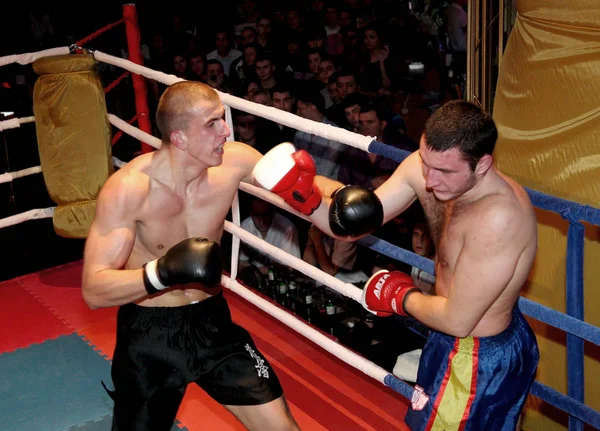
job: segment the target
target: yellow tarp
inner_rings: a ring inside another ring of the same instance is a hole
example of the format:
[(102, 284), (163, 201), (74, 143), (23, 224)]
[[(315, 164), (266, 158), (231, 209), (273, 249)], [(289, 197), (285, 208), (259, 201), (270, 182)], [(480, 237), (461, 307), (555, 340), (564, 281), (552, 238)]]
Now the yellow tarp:
[(34, 70), (39, 76), (35, 84), (33, 97), (38, 145), (43, 176), (50, 197), (57, 205), (53, 219), (54, 227), (57, 234), (65, 237), (78, 238), (86, 237), (95, 213), (95, 200), (100, 189), (108, 177), (114, 172), (111, 149), (111, 130), (107, 115), (104, 93), (97, 69), (97, 64), (92, 55), (62, 55), (38, 59), (33, 64)]
[[(493, 113), (499, 129), (499, 139), (495, 158), (499, 168), (526, 187), (583, 204), (600, 207), (600, 2), (596, 0), (519, 0), (517, 19), (509, 37), (501, 65)], [(537, 261), (525, 296), (559, 311), (565, 312), (565, 271), (567, 222), (559, 216), (538, 210), (539, 230), (539, 249)], [(564, 333), (530, 319), (537, 334), (541, 352), (538, 380), (563, 393), (567, 393), (566, 354)], [(600, 316), (596, 310), (600, 297), (600, 228), (587, 225), (584, 257), (585, 321), (600, 327)], [(566, 415), (530, 396), (524, 429), (549, 431), (566, 429)], [(585, 362), (585, 403), (600, 411), (600, 348), (587, 342)]]

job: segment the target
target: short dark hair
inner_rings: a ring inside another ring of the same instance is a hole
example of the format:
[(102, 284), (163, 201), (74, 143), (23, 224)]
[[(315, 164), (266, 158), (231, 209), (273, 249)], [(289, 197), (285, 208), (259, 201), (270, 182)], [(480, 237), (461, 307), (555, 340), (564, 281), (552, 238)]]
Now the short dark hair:
[(262, 47), (262, 46), (255, 42), (249, 42), (251, 43), (243, 44), (241, 48), (242, 53), (245, 49), (249, 48), (253, 48), (256, 50), (257, 54), (257, 55), (261, 53)]
[(271, 97), (272, 97), (274, 93), (282, 93), (289, 92), (292, 97), (294, 96), (294, 95), (290, 87), (287, 83), (283, 82), (284, 83), (278, 83), (270, 89), (270, 93)]
[(262, 61), (269, 61), (273, 66), (274, 64), (273, 57), (270, 53), (263, 50), (262, 50), (258, 52), (255, 60), (255, 64)]
[(495, 123), (491, 115), (475, 104), (464, 100), (453, 100), (446, 103), (430, 116), (425, 125), (424, 136), (427, 147), (434, 151), (442, 152), (455, 148), (459, 149), (473, 171), (481, 158), (487, 154), (493, 154), (498, 135)]
[(366, 95), (358, 92), (347, 94), (342, 101), (342, 105), (344, 109), (352, 106), (357, 105), (361, 108), (366, 105), (370, 102), (370, 98)]
[(332, 62), (335, 68), (337, 68), (337, 62), (335, 57), (331, 55), (326, 51), (324, 51), (321, 56), (321, 62), (328, 61)]
[(369, 101), (361, 105), (360, 106), (360, 113), (365, 113), (373, 111), (376, 115), (379, 121), (387, 121), (387, 113), (385, 109), (381, 103), (376, 103), (373, 101)]
[(326, 55), (326, 51), (322, 48), (316, 47), (312, 48), (310, 48), (306, 50), (306, 57), (308, 57), (308, 55), (317, 54), (322, 58)]
[(223, 65), (221, 61), (216, 59), (209, 59), (211, 60), (207, 60), (206, 65), (207, 66), (214, 64), (217, 64), (223, 67)]
[(325, 114), (325, 102), (324, 97), (320, 91), (315, 88), (311, 86), (309, 88), (308, 86), (301, 92), (300, 92), (297, 98), (297, 102), (308, 103), (313, 104), (321, 114)]
[(355, 72), (355, 71), (348, 67), (345, 67), (338, 71), (338, 78), (341, 77), (343, 77), (352, 76), (357, 84), (358, 84), (358, 76)]
[(232, 118), (235, 122), (240, 117), (248, 116), (252, 116), (256, 117), (255, 115), (242, 110), (236, 109), (231, 109), (232, 117)]

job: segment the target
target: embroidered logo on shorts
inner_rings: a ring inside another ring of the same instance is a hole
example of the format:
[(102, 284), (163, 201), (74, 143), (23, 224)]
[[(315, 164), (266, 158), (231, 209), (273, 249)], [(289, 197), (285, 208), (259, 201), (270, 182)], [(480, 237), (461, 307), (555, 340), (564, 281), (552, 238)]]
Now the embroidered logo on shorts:
[(255, 359), (257, 363), (255, 366), (259, 377), (269, 378), (269, 369), (265, 364), (265, 360), (256, 353), (252, 347), (248, 343), (244, 346), (249, 353), (251, 357)]
[(413, 392), (411, 400), (413, 410), (420, 411), (423, 409), (429, 400), (429, 396), (426, 395), (423, 388), (417, 385), (416, 385)]

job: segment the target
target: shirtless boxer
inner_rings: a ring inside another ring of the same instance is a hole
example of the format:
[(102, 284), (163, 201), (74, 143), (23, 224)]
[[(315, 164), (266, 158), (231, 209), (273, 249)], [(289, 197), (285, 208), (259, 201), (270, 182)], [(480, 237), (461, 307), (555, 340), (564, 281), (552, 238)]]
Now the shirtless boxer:
[[(370, 233), (381, 223), (385, 223), (404, 211), (418, 198), (424, 208), (435, 244), (436, 295), (423, 295), (413, 284), (410, 276), (401, 272), (380, 271), (374, 274), (363, 288), (363, 306), (377, 315), (411, 315), (432, 329), (423, 351), (414, 394), (405, 421), (414, 430), (514, 430), (536, 373), (539, 353), (535, 336), (516, 304), (533, 264), (537, 248), (537, 220), (526, 190), (494, 168), (492, 156), (497, 137), (497, 130), (492, 118), (475, 105), (465, 101), (453, 101), (445, 104), (427, 120), (419, 151), (408, 156), (389, 179), (372, 193), (357, 186), (342, 187), (330, 198), (324, 197), (321, 204), (310, 216), (312, 222), (330, 235), (352, 240)], [(255, 174), (257, 182), (269, 189), (277, 172), (263, 169), (270, 164), (271, 156), (268, 152), (257, 166)]]
[(262, 155), (249, 146), (236, 142), (225, 142), (231, 131), (224, 120), (224, 109), (216, 92), (202, 83), (189, 81), (174, 84), (167, 88), (159, 102), (156, 117), (162, 136), (162, 149), (137, 157), (108, 179), (98, 197), (96, 214), (85, 245), (82, 290), (84, 299), (91, 308), (118, 306), (117, 325), (117, 341), (112, 366), (114, 410), (113, 430), (130, 431), (167, 430), (171, 428), (188, 383), (194, 382), (230, 411), (250, 430), (294, 430), (299, 429), (287, 408), (280, 383), (272, 368), (256, 347), (247, 331), (232, 322), (229, 309), (220, 289), (221, 267), (220, 243), (225, 219), (241, 181), (250, 181), (253, 168)]

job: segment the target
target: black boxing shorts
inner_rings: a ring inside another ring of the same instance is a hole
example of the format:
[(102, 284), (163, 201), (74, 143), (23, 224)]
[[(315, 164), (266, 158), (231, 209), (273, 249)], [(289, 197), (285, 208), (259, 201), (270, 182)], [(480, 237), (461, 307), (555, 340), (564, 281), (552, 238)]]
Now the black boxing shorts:
[(195, 382), (215, 400), (224, 405), (257, 405), (266, 403), (282, 396), (283, 391), (277, 376), (268, 362), (257, 349), (250, 335), (246, 330), (232, 322), (228, 304), (221, 293), (198, 303), (177, 307), (145, 307), (129, 304), (120, 307), (117, 316), (117, 339), (111, 371), (115, 391), (108, 391), (115, 402), (114, 409), (113, 430), (167, 430), (171, 427), (188, 383)]

